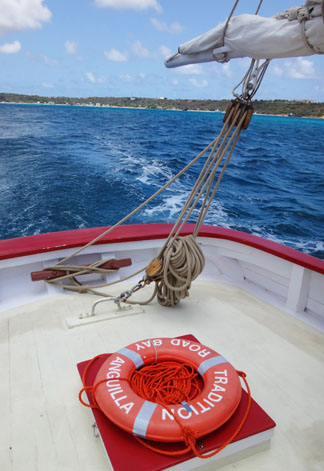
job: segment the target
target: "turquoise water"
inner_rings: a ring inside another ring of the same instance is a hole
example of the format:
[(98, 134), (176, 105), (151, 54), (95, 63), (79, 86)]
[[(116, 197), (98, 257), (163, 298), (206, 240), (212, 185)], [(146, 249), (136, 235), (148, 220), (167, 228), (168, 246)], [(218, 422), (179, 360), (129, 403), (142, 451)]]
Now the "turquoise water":
[[(223, 117), (222, 113), (210, 113), (80, 107), (0, 104), (0, 238), (4, 239), (48, 232), (113, 224), (141, 203), (181, 169), (220, 132)], [(248, 130), (243, 132), (205, 222), (209, 224), (236, 229), (272, 239), (324, 259), (324, 170), (323, 147), (324, 121), (312, 119), (254, 116)], [(145, 209), (131, 219), (129, 223), (170, 222), (175, 220), (201, 168), (200, 163)]]

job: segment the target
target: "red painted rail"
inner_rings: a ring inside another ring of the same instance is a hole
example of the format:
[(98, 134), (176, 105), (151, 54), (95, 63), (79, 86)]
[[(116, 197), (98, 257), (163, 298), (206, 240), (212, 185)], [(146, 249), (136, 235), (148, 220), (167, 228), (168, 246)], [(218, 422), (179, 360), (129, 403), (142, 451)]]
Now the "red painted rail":
[[(0, 260), (2, 260), (58, 250), (80, 247), (84, 245), (105, 231), (107, 227), (98, 227), (100, 228), (83, 229), (44, 234), (0, 241)], [(296, 250), (268, 240), (253, 235), (230, 229), (222, 228), (211, 226), (202, 226), (198, 236), (205, 237), (223, 239), (232, 241), (252, 247), (294, 263), (319, 273), (324, 274), (324, 260), (302, 253)], [(160, 223), (154, 224), (132, 225), (120, 226), (96, 243), (103, 244), (145, 240), (163, 239), (167, 237), (172, 227), (172, 224)], [(182, 233), (184, 235), (192, 233), (193, 225), (189, 224), (184, 226)]]

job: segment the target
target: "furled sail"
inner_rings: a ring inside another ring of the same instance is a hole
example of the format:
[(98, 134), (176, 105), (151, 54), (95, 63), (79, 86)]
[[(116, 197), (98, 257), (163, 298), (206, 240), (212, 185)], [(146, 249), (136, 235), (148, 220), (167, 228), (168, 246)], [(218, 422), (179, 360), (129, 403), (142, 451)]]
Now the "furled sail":
[(307, 56), (314, 54), (324, 54), (324, 35), (323, 0), (309, 0), (300, 7), (293, 7), (280, 14), (270, 18), (248, 14), (244, 14), (231, 18), (227, 26), (224, 22), (211, 30), (179, 46), (178, 52), (166, 58), (165, 65), (170, 68), (189, 64), (215, 61), (223, 63), (235, 58), (248, 57), (255, 59), (268, 59)]

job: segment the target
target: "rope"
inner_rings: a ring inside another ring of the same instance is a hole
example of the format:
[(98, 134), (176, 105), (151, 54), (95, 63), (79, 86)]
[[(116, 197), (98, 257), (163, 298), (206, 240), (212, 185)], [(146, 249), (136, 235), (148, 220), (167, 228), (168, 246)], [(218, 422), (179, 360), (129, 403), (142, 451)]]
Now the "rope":
[[(225, 23), (224, 28), (222, 34), (220, 45), (216, 47), (224, 47), (225, 45), (225, 39), (227, 30), (229, 26), (230, 21), (234, 13), (239, 2), (239, 0), (236, 0), (228, 17)], [(218, 55), (217, 61), (223, 63), (225, 63), (229, 61), (228, 56), (227, 52), (223, 53), (223, 57), (220, 61), (220, 59)], [(255, 15), (258, 15), (260, 9), (263, 2), (263, 0), (260, 0), (256, 10)]]
[[(45, 268), (47, 270), (62, 270), (65, 266), (64, 264), (91, 246), (97, 243), (116, 228), (125, 222), (142, 209), (192, 167), (197, 161), (203, 157), (216, 142), (218, 138), (215, 138), (212, 142), (205, 147), (199, 154), (180, 171), (150, 197), (126, 216), (88, 243), (73, 252), (73, 253), (59, 261), (54, 265)], [(78, 292), (90, 292), (90, 293), (102, 296), (110, 297), (112, 295), (96, 291), (96, 289), (106, 287), (126, 280), (144, 271), (145, 267), (126, 277), (114, 282), (91, 285), (82, 285), (79, 283), (75, 286), (59, 283), (69, 279), (76, 280), (76, 277), (82, 274), (98, 272), (95, 266), (83, 267), (72, 265), (68, 267), (74, 272), (61, 277), (55, 278), (49, 280), (45, 280), (46, 283), (58, 286), (63, 289)], [(108, 270), (103, 272), (107, 274)], [(104, 261), (100, 261), (102, 264)]]
[[(246, 115), (241, 109), (232, 109), (224, 124), (222, 129), (218, 137), (215, 141), (210, 153), (204, 165), (188, 198), (160, 252), (160, 257), (168, 245), (173, 237), (177, 237), (185, 224), (195, 209), (202, 195), (206, 192), (202, 210), (207, 199), (214, 196), (215, 192), (211, 193), (212, 187), (215, 182), (216, 173), (225, 155), (229, 151), (228, 157), (225, 163), (226, 167), (231, 156), (241, 131)], [(204, 218), (200, 218), (193, 233), (197, 235)], [(221, 173), (216, 183), (217, 188), (221, 180), (225, 171), (225, 167)], [(234, 143), (234, 148), (230, 148)]]
[(260, 0), (260, 1), (256, 10), (255, 15), (259, 15), (258, 14), (263, 2), (263, 0)]
[[(66, 267), (67, 274), (61, 277), (45, 281), (68, 290), (82, 293), (86, 292), (107, 297), (113, 296), (96, 290), (123, 281), (142, 272), (142, 269), (131, 275), (115, 282), (92, 285), (81, 285), (77, 278), (80, 274), (91, 273), (107, 274), (109, 271), (101, 271), (96, 265), (102, 263), (102, 261), (88, 267), (64, 266), (70, 259), (99, 241), (142, 209), (186, 172), (201, 158), (210, 152), (198, 177), (168, 237), (156, 258), (158, 265), (158, 270), (150, 275), (146, 269), (145, 284), (155, 281), (156, 286), (153, 294), (148, 300), (136, 303), (127, 299), (120, 301), (132, 304), (146, 304), (152, 301), (156, 294), (159, 304), (166, 306), (175, 306), (188, 295), (191, 283), (203, 270), (205, 263), (203, 254), (195, 239), (206, 216), (239, 138), (242, 128), (247, 129), (246, 121), (250, 119), (249, 109), (241, 105), (246, 105), (250, 108), (250, 102), (260, 85), (270, 60), (267, 60), (259, 66), (259, 61), (252, 60), (251, 65), (242, 80), (232, 92), (237, 98), (237, 106), (233, 106), (227, 116), (219, 136), (215, 139), (187, 165), (149, 198), (114, 225), (85, 245), (47, 269), (56, 270)], [(192, 236), (183, 238), (179, 236), (184, 225), (195, 212), (199, 213)], [(231, 18), (239, 2), (236, 0), (223, 30), (223, 42)], [(239, 95), (234, 92), (242, 83), (242, 93)], [(260, 0), (255, 14), (258, 14), (263, 0)], [(73, 284), (64, 284), (68, 280)], [(220, 174), (216, 178), (217, 170)]]
[[(225, 45), (225, 38), (229, 23), (234, 13), (239, 2), (239, 0), (236, 0), (228, 17), (226, 21), (222, 35), (221, 43), (221, 47)], [(263, 0), (260, 0), (256, 10), (255, 15), (259, 15), (258, 14), (263, 2)]]
[(166, 456), (172, 456), (185, 454), (189, 451), (193, 452), (195, 456), (201, 459), (208, 459), (214, 456), (219, 453), (235, 439), (242, 429), (248, 417), (250, 411), (252, 399), (251, 398), (251, 392), (244, 372), (237, 371), (238, 374), (243, 381), (246, 387), (248, 395), (248, 402), (247, 407), (243, 416), (240, 422), (235, 430), (231, 436), (218, 448), (212, 452), (203, 454), (198, 451), (196, 444), (197, 434), (190, 427), (182, 425), (177, 417), (172, 413), (171, 409), (166, 406), (168, 405), (163, 405), (167, 410), (173, 416), (175, 420), (181, 428), (183, 435), (184, 441), (186, 445), (186, 449), (170, 452), (172, 451), (163, 450), (153, 446), (148, 443), (139, 437), (135, 437), (140, 443), (150, 450)]
[[(138, 302), (126, 301), (131, 304), (146, 304), (152, 301), (156, 294), (159, 304), (166, 306), (175, 306), (183, 299), (188, 296), (191, 282), (196, 279), (203, 269), (205, 264), (204, 256), (196, 240), (200, 228), (205, 218), (238, 140), (247, 115), (246, 109), (239, 107), (233, 107), (228, 115), (218, 136), (201, 152), (175, 176), (149, 198), (120, 221), (90, 242), (56, 264), (45, 269), (55, 270), (65, 268), (68, 272), (64, 276), (47, 280), (46, 282), (74, 292), (89, 292), (93, 294), (109, 297), (112, 295), (97, 290), (126, 280), (133, 276), (142, 272), (144, 268), (118, 281), (93, 285), (81, 285), (77, 278), (80, 274), (91, 273), (105, 274), (108, 272), (98, 267), (103, 261), (94, 263), (89, 267), (84, 266), (62, 265), (85, 249), (96, 243), (118, 226), (126, 221), (162, 192), (202, 157), (209, 152), (205, 162), (193, 188), (170, 233), (157, 257), (161, 266), (161, 270), (149, 278), (149, 282), (153, 280), (156, 284), (154, 292), (148, 300)], [(179, 236), (182, 228), (194, 211), (198, 211), (198, 217), (193, 234), (184, 238)], [(199, 211), (197, 204), (203, 199)], [(73, 284), (65, 284), (66, 280), (70, 280)], [(217, 179), (216, 176), (218, 169), (220, 173)]]
[(172, 242), (165, 250), (163, 256), (163, 262), (160, 269), (155, 275), (151, 276), (152, 281), (156, 281), (157, 293), (157, 298), (159, 303), (164, 306), (175, 306), (183, 299), (189, 295), (189, 291), (192, 281), (196, 279), (202, 271), (205, 265), (205, 259), (202, 251), (192, 234), (184, 237), (175, 237)]
[(134, 392), (139, 396), (149, 401), (165, 405), (178, 404), (184, 401), (188, 402), (201, 392), (198, 381), (198, 375), (190, 364), (183, 364), (173, 361), (163, 361), (165, 362), (155, 363), (145, 366), (139, 370), (135, 371), (131, 379), (131, 386)]
[[(169, 451), (158, 448), (151, 445), (139, 437), (135, 437), (140, 443), (149, 449), (160, 454), (171, 456), (181, 455), (191, 451), (199, 458), (206, 459), (213, 457), (221, 451), (235, 439), (244, 425), (248, 417), (251, 405), (251, 394), (245, 373), (241, 371), (237, 371), (237, 373), (244, 383), (246, 387), (248, 395), (248, 404), (242, 419), (233, 433), (219, 448), (207, 454), (203, 454), (198, 451), (196, 445), (197, 433), (189, 427), (182, 424), (180, 420), (172, 411), (168, 406), (174, 404), (179, 404), (183, 401), (189, 402), (202, 392), (198, 380), (198, 374), (191, 365), (172, 361), (164, 361), (166, 362), (155, 363), (145, 366), (141, 369), (135, 371), (130, 380), (123, 378), (118, 379), (128, 381), (136, 394), (144, 399), (161, 405), (172, 415), (182, 431), (183, 438), (186, 448), (176, 451)], [(83, 373), (82, 378), (83, 387), (79, 393), (79, 400), (84, 406), (101, 410), (95, 398), (95, 393), (98, 386), (108, 380), (106, 379), (101, 380), (92, 386), (86, 385), (86, 378), (88, 370), (93, 363), (102, 355), (98, 355), (91, 360), (87, 365)], [(85, 391), (91, 395), (91, 402), (87, 403), (82, 400), (82, 393)]]
[[(78, 249), (68, 256), (59, 261), (55, 266), (56, 267), (60, 266), (87, 248), (95, 244), (100, 240), (111, 232), (116, 228), (124, 223), (148, 204), (173, 183), (195, 164), (200, 158), (204, 156), (207, 151), (213, 146), (217, 138), (215, 138), (212, 142), (205, 147), (199, 154), (180, 171), (150, 197), (141, 204), (127, 215), (115, 224), (91, 241)], [(47, 269), (54, 269), (51, 267), (47, 267)]]
[[(150, 278), (157, 283), (157, 298), (159, 303), (164, 306), (175, 306), (183, 299), (188, 296), (191, 282), (199, 276), (205, 265), (203, 253), (195, 239), (210, 207), (233, 152), (239, 137), (248, 112), (245, 108), (234, 107), (229, 114), (220, 134), (216, 140), (189, 196), (157, 258), (160, 268)], [(179, 233), (192, 214), (204, 194), (204, 198), (192, 236), (180, 237)], [(226, 159), (216, 181), (216, 174), (226, 155)]]
[(224, 46), (225, 44), (225, 38), (228, 26), (231, 19), (239, 2), (239, 0), (236, 0), (229, 15), (225, 24), (222, 36), (221, 42), (221, 46)]
[(297, 7), (297, 6), (289, 8), (285, 12), (277, 14), (275, 17), (279, 20), (285, 19), (289, 21), (298, 21), (300, 24), (302, 38), (305, 46), (312, 54), (324, 54), (324, 52), (319, 47), (315, 46), (309, 42), (306, 32), (306, 22), (315, 18), (322, 16), (324, 22), (324, 0), (318, 0), (316, 1), (308, 1), (301, 6)]
[[(54, 278), (49, 280), (45, 280), (47, 284), (52, 284), (59, 287), (70, 291), (82, 293), (88, 292), (97, 295), (105, 297), (112, 297), (112, 295), (105, 293), (100, 292), (95, 290), (97, 289), (113, 285), (121, 282), (126, 281), (134, 276), (139, 274), (145, 270), (145, 267), (144, 267), (129, 275), (125, 277), (115, 281), (107, 283), (103, 283), (94, 285), (86, 285), (82, 284), (75, 279), (75, 277), (81, 275), (90, 273), (94, 273), (94, 271), (87, 271), (88, 267), (77, 266), (73, 266), (74, 270), (80, 269), (80, 271), (74, 271), (73, 274), (68, 274), (61, 277)], [(61, 283), (59, 282), (67, 279), (70, 279), (76, 283), (74, 286)], [(59, 266), (55, 265), (50, 267), (46, 267), (46, 270), (55, 270)], [(109, 272), (108, 270), (104, 270), (105, 274)], [(65, 267), (65, 266), (59, 268), (61, 269)], [(116, 270), (113, 271), (116, 272)]]

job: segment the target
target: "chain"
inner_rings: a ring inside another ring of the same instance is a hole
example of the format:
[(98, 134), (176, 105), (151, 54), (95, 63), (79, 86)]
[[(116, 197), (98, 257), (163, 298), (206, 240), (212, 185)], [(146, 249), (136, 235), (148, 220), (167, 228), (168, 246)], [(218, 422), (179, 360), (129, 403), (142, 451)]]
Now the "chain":
[(128, 298), (130, 298), (133, 294), (151, 283), (152, 280), (146, 275), (138, 282), (138, 283), (129, 290), (122, 292), (119, 296), (114, 299), (114, 301), (118, 306), (119, 307), (122, 302), (127, 302)]

